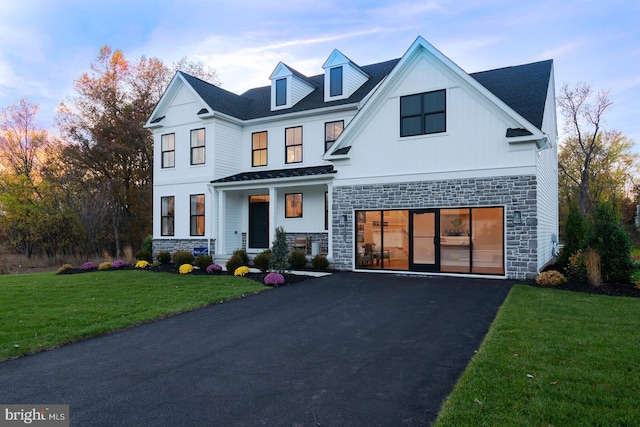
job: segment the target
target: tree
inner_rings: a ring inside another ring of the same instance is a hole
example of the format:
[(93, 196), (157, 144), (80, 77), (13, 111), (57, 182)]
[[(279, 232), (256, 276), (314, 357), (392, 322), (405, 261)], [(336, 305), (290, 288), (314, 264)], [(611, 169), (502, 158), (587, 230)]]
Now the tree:
[[(143, 127), (174, 73), (158, 59), (142, 57), (138, 62), (129, 62), (121, 51), (105, 46), (100, 50), (96, 63), (90, 65), (90, 72), (85, 72), (75, 82), (76, 95), (69, 104), (62, 103), (59, 110), (58, 123), (62, 133), (71, 143), (64, 153), (69, 163), (83, 172), (82, 177), (90, 194), (105, 202), (116, 254), (126, 245), (139, 246), (144, 237), (151, 233), (153, 141), (151, 132)], [(215, 77), (215, 71), (205, 70), (202, 64), (190, 63), (184, 59), (177, 65), (189, 68), (196, 75), (198, 71)]]
[(0, 162), (3, 167), (12, 171), (16, 175), (21, 175), (30, 180), (34, 169), (37, 165), (39, 155), (48, 142), (47, 132), (36, 126), (35, 119), (39, 108), (38, 104), (32, 104), (26, 99), (21, 99), (18, 105), (11, 105), (3, 109), (0, 113)]
[(631, 152), (634, 143), (616, 131), (602, 131), (602, 121), (605, 113), (612, 104), (608, 92), (602, 91), (595, 94), (590, 86), (584, 83), (579, 83), (572, 87), (566, 84), (562, 86), (558, 99), (558, 105), (565, 120), (565, 131), (568, 136), (559, 156), (560, 186), (566, 198), (576, 198), (581, 215), (585, 216), (596, 201), (624, 187), (620, 182), (628, 180), (627, 168), (637, 160)]
[[(559, 154), (559, 194), (565, 208), (571, 205), (581, 206), (580, 213), (584, 216), (597, 202), (606, 201), (610, 202), (620, 211), (623, 202), (627, 195), (627, 190), (636, 172), (637, 154), (633, 153), (634, 142), (617, 131), (600, 131), (594, 141), (594, 149), (589, 164), (588, 172), (584, 172), (584, 158), (579, 154), (583, 152), (578, 141), (575, 137), (566, 139)], [(586, 187), (586, 200), (584, 195)]]

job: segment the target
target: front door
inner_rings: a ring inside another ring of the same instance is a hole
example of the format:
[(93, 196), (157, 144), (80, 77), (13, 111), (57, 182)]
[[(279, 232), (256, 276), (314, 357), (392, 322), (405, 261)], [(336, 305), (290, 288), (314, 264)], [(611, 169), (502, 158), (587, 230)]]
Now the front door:
[(261, 196), (249, 196), (249, 229), (248, 244), (249, 248), (269, 248), (269, 195), (263, 195)]
[(440, 251), (438, 225), (438, 210), (416, 210), (410, 211), (409, 232), (411, 237), (409, 241), (409, 264), (410, 270), (417, 271), (438, 271), (440, 262)]

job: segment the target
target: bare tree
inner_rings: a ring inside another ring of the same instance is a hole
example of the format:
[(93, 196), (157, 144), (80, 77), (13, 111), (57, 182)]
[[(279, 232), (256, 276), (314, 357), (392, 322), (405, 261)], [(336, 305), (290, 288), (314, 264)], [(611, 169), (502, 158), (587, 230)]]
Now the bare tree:
[(604, 148), (601, 142), (601, 127), (604, 114), (612, 104), (607, 91), (600, 91), (595, 95), (591, 86), (581, 82), (572, 87), (567, 84), (563, 85), (557, 99), (558, 105), (565, 120), (565, 131), (568, 136), (568, 140), (572, 140), (576, 144), (570, 144), (574, 151), (565, 156), (578, 165), (576, 171), (565, 161), (559, 161), (559, 171), (575, 183), (579, 190), (579, 199), (578, 203), (581, 215), (586, 215), (590, 206), (590, 199), (589, 190), (593, 164), (597, 156), (602, 156)]
[(40, 154), (48, 142), (47, 132), (37, 127), (35, 120), (39, 108), (38, 104), (32, 104), (26, 99), (21, 99), (18, 105), (11, 105), (3, 109), (0, 113), (0, 160), (5, 168), (10, 170), (17, 175), (21, 175), (30, 180)]

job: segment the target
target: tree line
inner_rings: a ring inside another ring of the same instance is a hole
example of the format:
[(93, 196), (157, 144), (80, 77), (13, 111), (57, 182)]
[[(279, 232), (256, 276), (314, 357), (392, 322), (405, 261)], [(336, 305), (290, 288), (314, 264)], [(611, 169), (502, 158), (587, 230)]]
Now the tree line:
[(0, 113), (0, 240), (28, 257), (35, 254), (53, 257), (59, 255), (75, 255), (87, 257), (108, 253), (119, 257), (124, 247), (139, 248), (144, 237), (152, 233), (152, 196), (153, 136), (144, 126), (175, 72), (181, 70), (216, 84), (220, 84), (216, 72), (200, 63), (183, 59), (169, 67), (158, 59), (143, 57), (136, 61), (127, 60), (121, 51), (105, 46), (100, 50), (96, 60), (74, 83), (74, 95), (60, 104), (56, 118), (58, 134), (51, 134), (37, 125), (38, 106), (23, 98), (18, 104), (5, 107)]

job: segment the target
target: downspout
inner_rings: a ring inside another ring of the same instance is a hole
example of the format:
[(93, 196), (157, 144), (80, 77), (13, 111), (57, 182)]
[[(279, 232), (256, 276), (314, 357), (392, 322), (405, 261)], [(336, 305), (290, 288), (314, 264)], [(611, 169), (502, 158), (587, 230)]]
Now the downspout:
[(215, 194), (213, 185), (210, 182), (207, 186), (210, 197), (210, 207), (211, 217), (209, 231), (207, 239), (207, 251), (208, 255), (213, 256), (211, 252), (211, 242), (214, 225), (215, 221), (214, 220)]

